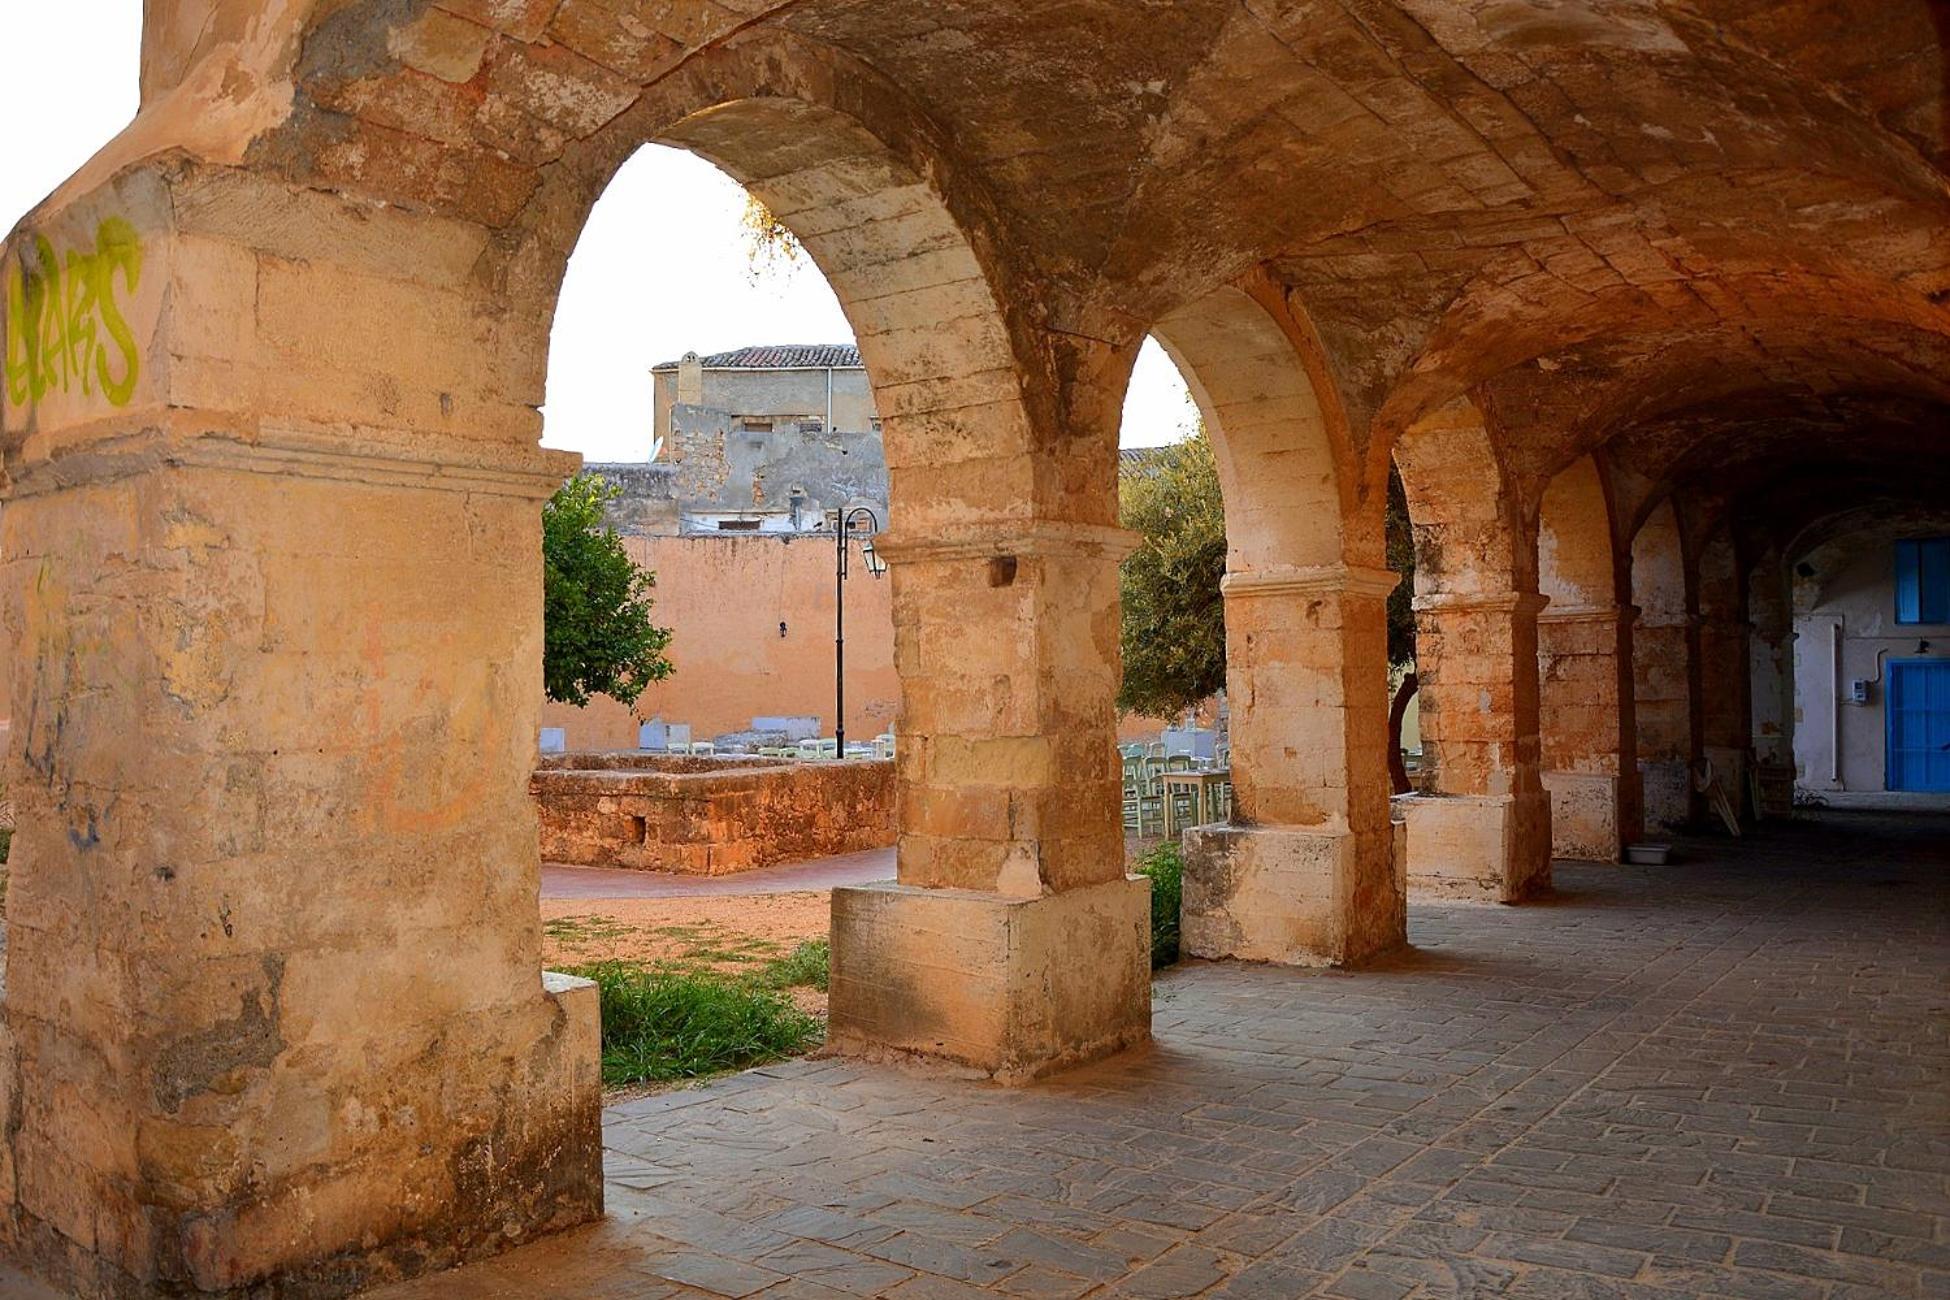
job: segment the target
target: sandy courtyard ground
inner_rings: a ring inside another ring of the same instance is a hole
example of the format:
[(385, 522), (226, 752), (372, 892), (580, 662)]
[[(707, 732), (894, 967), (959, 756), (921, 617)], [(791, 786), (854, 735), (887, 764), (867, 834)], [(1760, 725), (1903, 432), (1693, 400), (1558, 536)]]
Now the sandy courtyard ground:
[(686, 898), (594, 899), (544, 899), (541, 904), (545, 963), (571, 965), (611, 959), (691, 965), (703, 964), (730, 971), (766, 957), (784, 955), (802, 941), (828, 935), (830, 891), (796, 893)]

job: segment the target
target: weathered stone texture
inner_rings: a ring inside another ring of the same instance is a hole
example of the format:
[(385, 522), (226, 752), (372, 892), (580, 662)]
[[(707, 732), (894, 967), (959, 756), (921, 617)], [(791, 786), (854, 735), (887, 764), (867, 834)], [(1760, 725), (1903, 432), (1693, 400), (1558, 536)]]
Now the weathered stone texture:
[(800, 762), (754, 758), (671, 757), (631, 754), (546, 756), (530, 783), (539, 811), (541, 859), (550, 862), (715, 875), (887, 846), (896, 842), (894, 764), (883, 760)]
[[(1552, 834), (1544, 771), (1611, 782), (1617, 839), (1631, 829), (1631, 758), (1643, 764), (1648, 821), (1685, 819), (1694, 760), (1748, 761), (1752, 560), (1795, 560), (1853, 522), (1950, 500), (1950, 253), (1941, 24), (1932, 4), (1323, 4), (534, 0), (150, 0), (139, 117), (9, 237), (4, 256), (5, 621), (14, 638), (11, 781), (21, 812), (10, 896), (0, 1227), (17, 1253), (92, 1290), (345, 1291), (366, 1278), (444, 1263), (596, 1211), (587, 992), (542, 989), (529, 780), (539, 659), (537, 504), (571, 464), (536, 450), (555, 292), (587, 210), (621, 162), (650, 139), (691, 149), (729, 169), (800, 236), (851, 316), (884, 422), (900, 722), (900, 886), (842, 898), (835, 935), (834, 1037), (854, 1048), (937, 1052), (1010, 1077), (1144, 1038), (1142, 886), (1124, 880), (1112, 745), (1118, 665), (1116, 426), (1133, 356), (1154, 327), (1187, 367), (1225, 470), (1233, 576), (1375, 571), (1390, 458), (1415, 516), (1429, 794), (1404, 800), (1409, 880), (1509, 901), (1544, 883)], [(1387, 814), (1377, 592), (1321, 591), (1235, 605), (1241, 811), (1199, 909), (1243, 953), (1341, 961), (1400, 940), (1400, 839)], [(1606, 530), (1562, 528), (1552, 484), (1603, 510), (1621, 565), (1556, 587)], [(1630, 639), (1537, 629), (1541, 600), (1642, 612)], [(1215, 1255), (1177, 1251), (1142, 1288), (1153, 1295), (1216, 1285)], [(1574, 699), (1554, 739), (1538, 670)], [(1556, 1241), (1534, 1269), (1624, 1246)], [(1742, 1242), (1734, 1261), (1790, 1263), (1775, 1247)]]

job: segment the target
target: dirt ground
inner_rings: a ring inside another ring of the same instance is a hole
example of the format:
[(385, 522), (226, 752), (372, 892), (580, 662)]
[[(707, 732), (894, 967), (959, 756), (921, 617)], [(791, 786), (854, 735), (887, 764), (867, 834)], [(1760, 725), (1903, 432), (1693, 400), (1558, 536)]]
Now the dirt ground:
[(553, 964), (578, 964), (611, 959), (711, 967), (731, 973), (754, 961), (784, 955), (804, 940), (828, 935), (830, 893), (821, 892), (666, 899), (543, 899), (544, 961)]

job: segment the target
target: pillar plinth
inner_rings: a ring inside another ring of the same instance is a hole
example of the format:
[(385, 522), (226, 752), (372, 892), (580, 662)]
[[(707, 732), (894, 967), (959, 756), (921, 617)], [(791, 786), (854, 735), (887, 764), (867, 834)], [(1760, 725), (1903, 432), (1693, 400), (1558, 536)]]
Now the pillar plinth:
[(1619, 862), (1623, 845), (1641, 837), (1642, 813), (1634, 740), (1632, 682), (1632, 626), (1636, 608), (1616, 605), (1562, 606), (1552, 604), (1538, 615), (1542, 778), (1551, 806), (1551, 854), (1556, 859)]
[(1015, 1082), (1128, 1047), (1149, 1035), (1148, 884), (1125, 877), (1114, 717), (1118, 667), (1118, 564), (1134, 540), (1122, 529), (1063, 520), (970, 524), (927, 537), (886, 536), (875, 546), (890, 562), (901, 687), (898, 885), (835, 891), (829, 1041), (841, 1052), (915, 1054), (973, 1068)]
[(994, 892), (888, 884), (836, 889), (833, 894), (829, 1049), (845, 1054), (914, 1056), (968, 1067), (1004, 1083), (1019, 1083), (1143, 1043), (1151, 1033), (1149, 882), (1123, 878), (1039, 897), (1008, 897)]
[(1535, 592), (1437, 593), (1417, 598), (1417, 667), (1425, 754), (1422, 791), (1395, 802), (1408, 824), (1410, 895), (1471, 896), (1512, 903), (1548, 886), (1551, 841), (1549, 800), (1541, 781), (1536, 617), (1547, 601)]
[(1385, 600), (1398, 578), (1392, 572), (1335, 565), (1310, 568), (1283, 567), (1233, 573), (1224, 580), (1234, 799), (1232, 825), (1198, 828), (1185, 836), (1183, 947), (1192, 955), (1311, 965), (1352, 963), (1405, 943), (1405, 915), (1388, 806)]

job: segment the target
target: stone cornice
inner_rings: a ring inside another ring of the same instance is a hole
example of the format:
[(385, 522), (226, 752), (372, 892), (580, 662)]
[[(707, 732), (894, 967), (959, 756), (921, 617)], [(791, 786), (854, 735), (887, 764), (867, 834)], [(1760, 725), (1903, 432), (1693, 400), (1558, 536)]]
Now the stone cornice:
[(267, 426), (248, 432), (213, 430), (184, 434), (154, 428), (92, 440), (16, 466), (9, 485), (10, 497), (30, 497), (168, 469), (197, 468), (545, 500), (581, 466), (580, 455), (527, 445), (377, 430), (329, 431)]
[(1629, 605), (1558, 605), (1552, 604), (1538, 615), (1539, 622), (1551, 624), (1599, 623), (1629, 623), (1635, 620), (1639, 612), (1638, 607)]
[(1415, 597), (1412, 608), (1418, 613), (1504, 612), (1514, 614), (1533, 614), (1545, 609), (1550, 598), (1539, 593), (1503, 591), (1487, 593), (1459, 592), (1443, 592)]
[(1388, 570), (1335, 564), (1316, 566), (1279, 566), (1225, 574), (1220, 589), (1227, 600), (1279, 597), (1338, 596), (1357, 599), (1384, 599), (1400, 581), (1400, 575)]
[(1139, 535), (1123, 528), (1059, 521), (1024, 521), (1002, 520), (957, 526), (929, 535), (915, 535), (902, 530), (874, 537), (874, 550), (892, 563), (934, 563), (1005, 557), (1036, 557), (1106, 559), (1118, 563), (1140, 545)]

